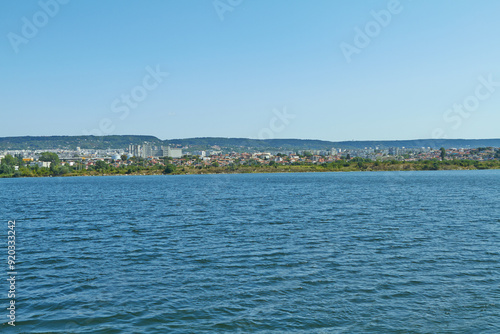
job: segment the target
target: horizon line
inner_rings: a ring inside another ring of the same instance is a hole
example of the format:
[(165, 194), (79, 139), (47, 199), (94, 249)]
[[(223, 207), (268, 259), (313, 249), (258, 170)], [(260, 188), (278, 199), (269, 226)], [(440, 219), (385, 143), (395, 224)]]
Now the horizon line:
[(335, 140), (303, 138), (271, 138), (265, 139), (242, 137), (210, 136), (180, 138), (162, 139), (154, 135), (118, 134), (114, 135), (105, 135), (101, 136), (91, 135), (34, 135), (12, 136), (2, 136), (0, 139), (34, 137), (46, 138), (57, 137), (93, 137), (97, 138), (116, 137), (153, 137), (161, 141), (185, 140), (194, 139), (240, 139), (260, 141), (289, 140), (317, 141), (332, 142), (383, 142), (406, 141), (428, 141), (451, 140), (464, 140), (468, 141), (485, 140), (500, 140), (500, 138), (429, 138), (407, 139), (361, 139), (339, 140)]

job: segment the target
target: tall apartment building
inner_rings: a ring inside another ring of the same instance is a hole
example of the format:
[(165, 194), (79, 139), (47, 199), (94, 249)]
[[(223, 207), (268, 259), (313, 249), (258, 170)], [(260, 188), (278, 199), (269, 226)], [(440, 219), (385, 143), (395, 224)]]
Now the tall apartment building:
[(170, 157), (173, 158), (181, 158), (182, 156), (182, 149), (178, 148), (172, 148), (169, 146), (165, 147), (167, 148), (163, 148), (164, 152), (164, 156)]
[(137, 157), (142, 157), (142, 149), (141, 145), (134, 145), (130, 144), (129, 146), (129, 150), (128, 150), (130, 155)]
[(167, 147), (159, 146), (161, 147), (154, 146), (150, 143), (143, 143), (143, 145), (129, 145), (129, 153), (133, 156), (144, 158), (155, 157), (161, 157), (182, 158), (182, 149), (176, 148)]

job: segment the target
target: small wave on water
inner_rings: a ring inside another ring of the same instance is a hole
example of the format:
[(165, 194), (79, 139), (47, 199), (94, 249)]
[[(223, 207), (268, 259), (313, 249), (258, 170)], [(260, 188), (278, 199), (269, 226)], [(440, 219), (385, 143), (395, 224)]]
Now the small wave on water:
[[(311, 333), (500, 333), (500, 251), (500, 207), (496, 204), (499, 198), (500, 175), (498, 171), (413, 172), (410, 177), (390, 179), (391, 173), (328, 173), (306, 174), (230, 175), (203, 177), (182, 177), (146, 176), (122, 178), (15, 179), (1, 180), (3, 189), (0, 199), (7, 209), (5, 216), (17, 219), (18, 266), (16, 327), (3, 330), (15, 333)], [(52, 195), (50, 202), (23, 195), (35, 191)], [(217, 186), (218, 192), (208, 191)]]

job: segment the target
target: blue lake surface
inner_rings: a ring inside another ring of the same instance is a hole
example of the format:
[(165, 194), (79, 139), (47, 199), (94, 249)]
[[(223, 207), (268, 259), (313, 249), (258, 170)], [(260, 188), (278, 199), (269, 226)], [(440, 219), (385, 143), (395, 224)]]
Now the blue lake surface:
[[(102, 177), (0, 179), (0, 193), (4, 262), (3, 277), (7, 279), (7, 221), (16, 219), (17, 280), (16, 285), (16, 328), (2, 325), (1, 333), (372, 333), (500, 333), (500, 171), (431, 171), (427, 172), (384, 172)], [(3, 278), (0, 287), (2, 324), (7, 321), (8, 283)]]

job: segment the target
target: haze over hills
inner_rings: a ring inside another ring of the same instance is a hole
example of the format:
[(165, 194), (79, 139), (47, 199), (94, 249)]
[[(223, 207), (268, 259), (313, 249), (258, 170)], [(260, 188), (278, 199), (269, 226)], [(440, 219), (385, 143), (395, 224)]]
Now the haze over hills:
[(230, 138), (210, 137), (162, 140), (153, 136), (131, 135), (99, 136), (33, 136), (11, 137), (0, 137), (0, 150), (16, 150), (73, 149), (77, 147), (84, 149), (120, 149), (127, 148), (129, 144), (140, 144), (147, 142), (156, 145), (186, 147), (197, 149), (207, 149), (218, 145), (222, 150), (233, 151), (294, 150), (325, 150), (333, 148), (350, 149), (362, 149), (366, 147), (379, 148), (397, 147), (416, 148), (426, 147), (435, 148), (443, 147), (448, 148), (500, 147), (500, 139), (437, 139), (370, 141), (342, 141), (338, 142), (318, 140), (300, 139), (268, 139), (264, 140), (244, 138)]

